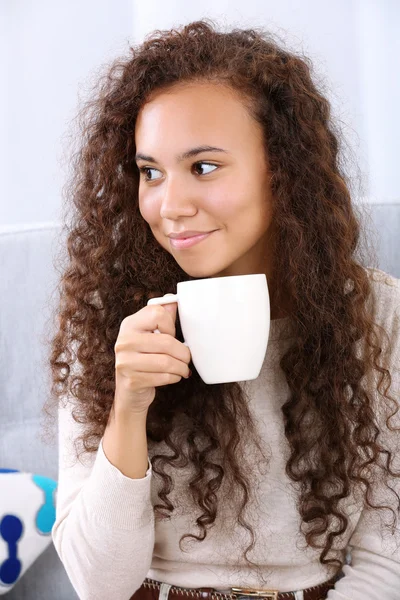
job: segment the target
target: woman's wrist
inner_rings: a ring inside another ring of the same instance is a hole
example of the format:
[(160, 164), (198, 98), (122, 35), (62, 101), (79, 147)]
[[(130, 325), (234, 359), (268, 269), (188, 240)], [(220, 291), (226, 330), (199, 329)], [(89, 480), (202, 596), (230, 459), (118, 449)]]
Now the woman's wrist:
[(112, 464), (126, 476), (133, 479), (139, 479), (145, 477), (148, 467), (148, 453), (146, 429), (146, 423), (147, 413), (133, 413), (129, 411), (117, 409), (112, 409), (109, 420), (104, 433), (103, 440), (103, 451), (110, 463)]

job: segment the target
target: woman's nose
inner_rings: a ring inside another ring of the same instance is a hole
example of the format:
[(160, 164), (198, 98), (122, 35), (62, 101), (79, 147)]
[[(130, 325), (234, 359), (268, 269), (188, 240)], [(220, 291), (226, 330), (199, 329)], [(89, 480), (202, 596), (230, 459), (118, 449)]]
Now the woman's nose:
[(162, 218), (170, 218), (175, 219), (180, 216), (192, 216), (196, 211), (192, 192), (189, 186), (176, 178), (175, 179), (171, 179), (166, 183), (161, 192), (162, 198), (161, 197), (160, 216)]

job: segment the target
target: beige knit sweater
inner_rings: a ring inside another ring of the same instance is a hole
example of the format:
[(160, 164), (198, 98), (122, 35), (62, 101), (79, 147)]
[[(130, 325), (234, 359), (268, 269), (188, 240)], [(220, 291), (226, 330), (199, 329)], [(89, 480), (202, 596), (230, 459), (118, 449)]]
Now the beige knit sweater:
[[(319, 551), (306, 546), (304, 537), (298, 532), (301, 523), (296, 504), (298, 490), (284, 472), (289, 451), (284, 432), (281, 408), (290, 393), (278, 361), (293, 340), (290, 318), (271, 320), (269, 342), (261, 373), (256, 380), (240, 383), (248, 394), (259, 432), (270, 456), (268, 467), (251, 468), (253, 495), (246, 516), (251, 522), (256, 535), (256, 545), (248, 558), (260, 566), (259, 572), (248, 567), (241, 554), (251, 540), (239, 524), (228, 502), (224, 503), (215, 524), (203, 542), (189, 541), (180, 549), (178, 543), (182, 533), (199, 533), (194, 522), (200, 513), (182, 501), (188, 474), (185, 470), (173, 471), (175, 488), (170, 498), (176, 508), (170, 520), (155, 521), (152, 507), (156, 501), (160, 482), (149, 465), (145, 478), (137, 480), (128, 478), (109, 462), (100, 443), (97, 453), (86, 456), (78, 462), (75, 458), (74, 440), (80, 432), (80, 427), (71, 418), (69, 409), (59, 409), (59, 479), (56, 520), (52, 532), (55, 547), (73, 585), (82, 600), (128, 600), (146, 577), (182, 587), (213, 587), (226, 590), (234, 586), (262, 587), (288, 591), (314, 586), (330, 578), (335, 571), (319, 564)], [(343, 569), (344, 575), (326, 597), (330, 600), (400, 600), (400, 532), (395, 536), (384, 529), (384, 523), (390, 522), (390, 512), (368, 511), (355, 491), (343, 504), (349, 519), (349, 527), (335, 547), (337, 556), (344, 560), (347, 547), (351, 550), (352, 562)], [(390, 355), (393, 384), (390, 392), (400, 400), (400, 281), (378, 270), (370, 269), (375, 297), (378, 303), (377, 321), (386, 328), (393, 346)], [(383, 439), (400, 454), (399, 434), (387, 432)], [(377, 485), (374, 500), (381, 502), (383, 493)], [(400, 494), (400, 479), (392, 484)], [(251, 463), (251, 451), (242, 457)], [(390, 497), (391, 506), (395, 506), (394, 499)]]

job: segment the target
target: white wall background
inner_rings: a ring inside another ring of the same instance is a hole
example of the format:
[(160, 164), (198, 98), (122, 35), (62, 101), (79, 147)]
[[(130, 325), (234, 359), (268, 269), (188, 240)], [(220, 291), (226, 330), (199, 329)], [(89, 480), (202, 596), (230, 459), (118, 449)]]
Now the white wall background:
[(326, 0), (248, 0), (244, 3), (237, 0), (204, 0), (200, 3), (178, 0), (167, 4), (161, 0), (67, 0), (56, 2), (49, 0), (3, 0), (0, 4), (0, 45), (3, 92), (0, 96), (0, 163), (1, 167), (0, 226), (58, 220), (61, 206), (61, 189), (65, 181), (65, 150), (70, 124), (98, 69), (115, 58), (127, 52), (129, 44), (140, 43), (146, 34), (155, 29), (165, 29), (207, 16), (215, 19), (224, 26), (261, 26), (279, 34), (296, 51), (304, 51), (313, 61), (317, 74), (326, 81), (335, 116), (342, 122), (345, 133), (359, 163), (364, 179), (367, 202), (400, 202), (397, 180), (400, 133), (398, 110), (400, 103), (400, 83), (398, 57), (400, 53), (400, 2), (396, 0), (337, 0), (333, 3)]
[(132, 0), (0, 0), (0, 53), (5, 60), (0, 63), (2, 88), (0, 96), (1, 133), (0, 142), (0, 171), (1, 183), (0, 210), (0, 225), (58, 220), (61, 203), (61, 188), (65, 180), (64, 151), (69, 123), (75, 116), (78, 102), (78, 93), (83, 95), (85, 86), (89, 85), (97, 69), (104, 63), (124, 53), (132, 33), (133, 9)]

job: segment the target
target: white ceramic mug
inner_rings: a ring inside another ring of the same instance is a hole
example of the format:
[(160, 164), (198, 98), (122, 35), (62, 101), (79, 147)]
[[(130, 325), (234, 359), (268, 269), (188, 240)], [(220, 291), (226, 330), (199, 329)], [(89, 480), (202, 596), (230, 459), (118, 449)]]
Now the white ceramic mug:
[[(219, 277), (181, 282), (177, 283), (177, 294), (171, 294), (149, 300), (147, 305), (177, 303), (180, 322), (185, 344), (189, 347), (195, 367), (205, 383), (210, 384), (244, 381), (256, 379), (260, 372), (267, 348), (270, 325), (270, 304), (266, 274), (250, 274), (237, 276)], [(155, 333), (161, 333), (156, 328)]]

